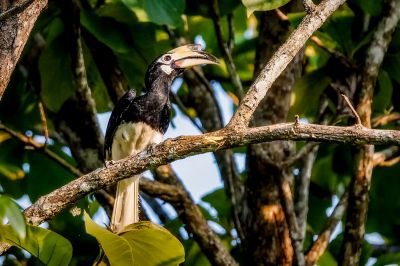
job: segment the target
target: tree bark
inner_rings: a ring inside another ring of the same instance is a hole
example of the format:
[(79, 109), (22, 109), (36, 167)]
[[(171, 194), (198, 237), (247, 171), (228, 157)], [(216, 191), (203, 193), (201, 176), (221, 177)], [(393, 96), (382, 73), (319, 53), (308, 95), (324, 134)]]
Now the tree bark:
[(5, 11), (0, 14), (0, 94), (0, 100), (10, 80), (11, 75), (13, 72), (28, 39), (31, 31), (36, 21), (40, 14), (47, 5), (48, 0), (39, 0), (33, 1), (26, 0), (22, 1), (15, 1), (14, 6), (10, 7), (6, 10), (0, 10), (0, 12)]

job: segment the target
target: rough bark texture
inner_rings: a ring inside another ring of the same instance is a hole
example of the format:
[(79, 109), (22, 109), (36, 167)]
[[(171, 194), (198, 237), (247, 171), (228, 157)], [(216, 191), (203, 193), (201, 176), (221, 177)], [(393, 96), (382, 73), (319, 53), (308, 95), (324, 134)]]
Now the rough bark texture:
[[(21, 10), (16, 9), (16, 11), (9, 13), (9, 15), (0, 17), (0, 94), (0, 100), (6, 88), (10, 79), (11, 75), (14, 70), (27, 41), (31, 31), (38, 17), (42, 11), (47, 5), (48, 0), (39, 0), (35, 1), (29, 1), (31, 2), (28, 6)], [(14, 1), (14, 7), (22, 4), (27, 1)], [(5, 10), (0, 10), (0, 12), (6, 12)]]
[[(367, 218), (369, 195), (373, 166), (374, 145), (365, 145), (357, 148), (355, 159), (355, 167), (352, 180), (350, 187), (349, 201), (347, 213), (346, 227), (344, 234), (344, 241), (342, 247), (341, 257), (342, 265), (358, 265), (365, 232), (365, 223)], [(388, 47), (391, 40), (392, 34), (398, 24), (400, 16), (400, 3), (396, 0), (388, 1), (388, 8), (386, 16), (380, 22), (374, 34), (374, 37), (367, 51), (364, 69), (361, 75), (356, 97), (356, 110), (359, 115), (362, 124), (370, 129), (371, 126), (371, 111), (374, 88), (379, 72), (380, 67), (382, 63)]]
[[(283, 172), (276, 165), (292, 155), (294, 151), (292, 143), (286, 142), (272, 142), (257, 144), (249, 146), (247, 156), (248, 170), (248, 176), (245, 188), (245, 210), (242, 223), (246, 225), (245, 230), (246, 236), (244, 246), (248, 258), (253, 258), (252, 265), (292, 265), (293, 252), (286, 220), (280, 201), (279, 185), (277, 181), (282, 179)], [(260, 103), (253, 116), (253, 126), (273, 124), (286, 121), (287, 115), (290, 105), (291, 89), (295, 80), (301, 73), (301, 56), (297, 56), (273, 84), (265, 98)], [(289, 30), (289, 22), (281, 20), (275, 11), (260, 14), (259, 25), (259, 34), (255, 64), (255, 78), (257, 76), (273, 53), (285, 40)], [(284, 175), (289, 176), (288, 172)]]
[(150, 168), (159, 166), (180, 159), (197, 154), (255, 143), (278, 140), (296, 140), (319, 141), (356, 145), (367, 144), (385, 144), (400, 145), (400, 132), (392, 130), (375, 130), (363, 128), (359, 126), (345, 127), (327, 126), (308, 124), (287, 123), (255, 128), (248, 128), (235, 132), (225, 129), (219, 131), (198, 136), (183, 136), (173, 139), (169, 139), (152, 148), (151, 152), (145, 151), (117, 162), (106, 168), (100, 168), (77, 179), (41, 198), (25, 211), (27, 221), (31, 224), (37, 225), (52, 218), (62, 210), (89, 194)]

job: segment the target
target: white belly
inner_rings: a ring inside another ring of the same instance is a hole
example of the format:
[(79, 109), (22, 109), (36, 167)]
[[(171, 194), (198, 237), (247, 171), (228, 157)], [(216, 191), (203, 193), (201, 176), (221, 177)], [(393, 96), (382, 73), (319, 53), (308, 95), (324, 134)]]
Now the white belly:
[(130, 155), (141, 151), (145, 149), (150, 144), (156, 144), (161, 142), (163, 138), (163, 135), (146, 124), (141, 122), (136, 123), (129, 123), (121, 124), (117, 129), (115, 133), (112, 145), (111, 154), (112, 152), (112, 160), (118, 160), (126, 157)]

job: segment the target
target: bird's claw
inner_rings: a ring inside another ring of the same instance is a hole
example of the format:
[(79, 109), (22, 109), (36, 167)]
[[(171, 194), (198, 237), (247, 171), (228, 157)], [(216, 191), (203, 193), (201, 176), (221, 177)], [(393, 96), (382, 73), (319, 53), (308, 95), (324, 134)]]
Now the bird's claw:
[(149, 144), (147, 147), (147, 153), (150, 154), (154, 153), (155, 151), (156, 144)]
[(105, 161), (104, 164), (105, 168), (108, 168), (116, 163), (115, 162), (114, 160), (108, 160), (110, 161)]

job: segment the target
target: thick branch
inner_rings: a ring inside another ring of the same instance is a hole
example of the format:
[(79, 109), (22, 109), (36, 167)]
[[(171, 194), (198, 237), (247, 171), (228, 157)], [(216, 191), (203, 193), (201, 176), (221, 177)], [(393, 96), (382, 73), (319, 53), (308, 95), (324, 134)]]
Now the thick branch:
[(261, 100), (262, 100), (273, 83), (304, 45), (308, 39), (324, 22), (337, 8), (345, 2), (345, 0), (324, 0), (310, 13), (304, 18), (298, 27), (290, 36), (286, 42), (281, 46), (261, 72), (250, 88), (249, 92), (246, 94), (228, 126), (233, 127), (243, 127), (248, 125), (252, 115)]
[[(348, 212), (341, 253), (341, 265), (358, 265), (361, 252), (361, 248), (365, 232), (365, 224), (367, 217), (369, 195), (373, 166), (374, 146), (370, 145), (367, 145), (357, 148), (356, 156), (355, 169), (350, 187)], [(400, 4), (397, 0), (393, 0), (388, 3), (387, 15), (379, 23), (373, 39), (367, 51), (365, 62), (358, 93), (356, 110), (360, 117), (361, 123), (367, 127), (371, 127), (371, 110), (374, 88), (380, 68), (392, 37), (392, 34), (398, 24), (400, 17)]]
[(11, 9), (0, 15), (0, 94), (0, 100), (9, 82), (12, 73), (18, 61), (34, 25), (38, 17), (42, 11), (47, 5), (48, 0), (38, 0), (36, 1), (26, 1), (20, 5), (12, 7)]
[(144, 171), (149, 168), (158, 166), (193, 155), (223, 149), (235, 147), (252, 143), (277, 140), (298, 140), (319, 141), (350, 144), (385, 144), (400, 145), (400, 131), (388, 130), (376, 130), (354, 127), (321, 126), (321, 125), (287, 123), (248, 129), (234, 132), (226, 129), (198, 136), (184, 136), (173, 139), (169, 139), (154, 147), (149, 154), (145, 151), (117, 162), (108, 168), (100, 168), (77, 179), (45, 196), (41, 197), (37, 202), (24, 211), (29, 223), (37, 225), (52, 218), (65, 208), (73, 204), (80, 199), (93, 192)]

